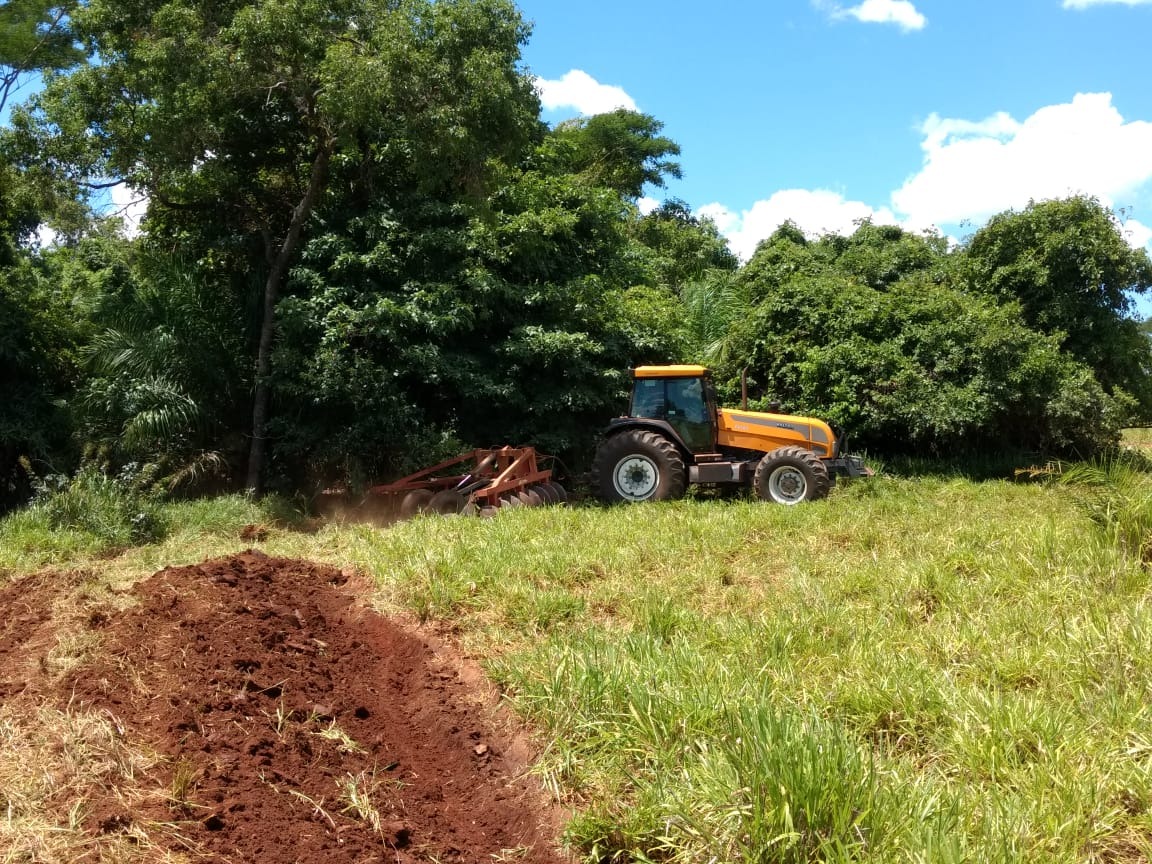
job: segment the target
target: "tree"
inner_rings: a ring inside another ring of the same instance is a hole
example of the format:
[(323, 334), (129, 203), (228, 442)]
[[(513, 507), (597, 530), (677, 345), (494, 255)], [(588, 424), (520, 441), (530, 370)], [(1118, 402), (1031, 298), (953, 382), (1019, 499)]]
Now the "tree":
[(612, 112), (561, 122), (551, 133), (540, 155), (546, 171), (550, 173), (569, 173), (578, 175), (591, 185), (611, 189), (632, 200), (639, 198), (646, 183), (663, 188), (666, 176), (680, 178), (681, 166), (667, 157), (680, 155), (680, 147), (672, 139), (659, 135), (664, 125), (650, 115), (618, 108)]
[(1124, 390), (1137, 398), (1144, 418), (1152, 416), (1152, 351), (1131, 316), (1133, 294), (1146, 292), (1152, 285), (1152, 264), (1145, 250), (1130, 247), (1115, 216), (1095, 198), (1077, 197), (1029, 204), (1022, 212), (1009, 211), (994, 217), (968, 241), (963, 253), (968, 290), (1019, 303), (1023, 319), (1029, 327), (1058, 337), (1063, 348), (1088, 365), (1107, 391)]
[(149, 196), (149, 237), (189, 245), (199, 265), (213, 266), (217, 241), (260, 276), (262, 287), (254, 361), (251, 439), (246, 485), (258, 493), (262, 486), (271, 391), (276, 312), (290, 268), (306, 238), (313, 215), (335, 186), (355, 185), (361, 196), (388, 195), (387, 183), (403, 176), (430, 188), (448, 185), (481, 192), (490, 158), (516, 150), (535, 132), (538, 103), (529, 80), (516, 66), (527, 29), (509, 0), (268, 0), (260, 3), (157, 0), (126, 4), (113, 0), (92, 0), (74, 16), (75, 30), (101, 62), (53, 79), (35, 103), (35, 112), (19, 118), (28, 151), (77, 183), (99, 186), (105, 178), (123, 182)]
[(8, 0), (0, 8), (0, 114), (4, 110), (11, 96), (20, 88), (21, 78), (37, 71), (61, 69), (82, 62), (85, 56), (78, 46), (70, 29), (69, 15), (75, 7), (75, 2), (56, 3), (49, 0)]
[(83, 262), (79, 277), (99, 281), (90, 315), (93, 332), (81, 351), (85, 374), (77, 398), (78, 425), (86, 443), (107, 463), (131, 461), (148, 466), (151, 478), (172, 485), (198, 477), (228, 475), (225, 466), (243, 461), (235, 432), (241, 422), (247, 392), (245, 329), (235, 316), (238, 298), (230, 297), (230, 286), (213, 281), (179, 259), (152, 257), (115, 235), (85, 237), (74, 252)]
[(0, 236), (0, 250), (7, 253), (0, 262), (0, 394), (0, 514), (29, 497), (33, 477), (44, 472), (46, 466), (55, 472), (68, 467), (59, 460), (69, 451), (72, 426), (65, 401), (74, 383), (78, 328), (73, 311), (56, 290), (50, 264), (40, 256), (14, 249), (10, 237)]
[(1086, 456), (1118, 441), (1118, 406), (1093, 379), (1089, 369), (1061, 351), (1056, 339), (1027, 329), (1020, 320), (1020, 308), (936, 283), (920, 273), (877, 290), (834, 272), (792, 279), (774, 291), (733, 327), (731, 360), (717, 369), (726, 392), (735, 393), (744, 366), (766, 396), (782, 400), (787, 410), (818, 415), (846, 430), (857, 444), (875, 453), (962, 456), (1006, 450), (1035, 450)]
[(961, 253), (951, 252), (942, 238), (864, 222), (849, 237), (831, 235), (812, 240), (788, 223), (763, 242), (726, 292), (740, 298), (744, 310), (730, 316), (731, 326), (720, 342), (726, 350), (717, 363), (720, 386), (733, 399), (745, 367), (762, 404), (773, 397), (791, 410), (821, 416), (845, 429), (857, 443), (876, 453), (958, 456), (1008, 449), (1088, 455), (1115, 444), (1123, 414), (1132, 402), (1123, 392), (1107, 393), (1090, 368), (1062, 347), (1062, 334), (1043, 334), (1026, 325), (1020, 301), (967, 291), (967, 262)]
[(713, 271), (734, 272), (739, 266), (739, 260), (732, 252), (712, 221), (695, 217), (684, 202), (672, 198), (633, 223), (630, 233), (639, 245), (657, 284), (678, 293), (688, 284), (703, 279)]
[[(672, 330), (680, 323), (675, 300), (668, 292), (640, 285), (646, 273), (632, 255), (627, 233), (629, 208), (615, 190), (589, 186), (585, 178), (570, 174), (551, 175), (530, 167), (505, 171), (487, 201), (433, 198), (414, 192), (411, 198), (355, 212), (335, 201), (322, 215), (329, 230), (308, 242), (282, 307), (284, 332), (278, 356), (284, 425), (277, 428), (283, 454), (321, 480), (336, 474), (365, 478), (416, 467), (445, 449), (508, 442), (534, 444), (546, 452), (583, 459), (607, 416), (619, 409), (630, 364), (670, 360), (679, 353)], [(524, 165), (539, 164), (527, 153)]]

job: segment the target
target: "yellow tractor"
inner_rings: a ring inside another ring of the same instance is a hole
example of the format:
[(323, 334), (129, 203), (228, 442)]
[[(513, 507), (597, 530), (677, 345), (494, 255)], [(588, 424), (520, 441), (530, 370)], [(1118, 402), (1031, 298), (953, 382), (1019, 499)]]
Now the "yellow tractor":
[(844, 436), (836, 436), (829, 424), (813, 418), (719, 407), (710, 372), (702, 365), (642, 366), (633, 370), (633, 387), (629, 414), (611, 421), (593, 463), (593, 481), (600, 497), (609, 502), (636, 502), (680, 498), (690, 483), (754, 488), (760, 499), (788, 505), (826, 497), (837, 477), (868, 477), (873, 473), (858, 457), (843, 455)]

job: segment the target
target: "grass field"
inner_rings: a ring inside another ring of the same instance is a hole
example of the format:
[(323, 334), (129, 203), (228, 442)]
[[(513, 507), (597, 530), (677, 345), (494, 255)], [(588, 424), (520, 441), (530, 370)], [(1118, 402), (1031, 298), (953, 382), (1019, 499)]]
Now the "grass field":
[[(164, 506), (144, 514), (125, 513), (113, 527), (51, 528), (43, 512), (28, 510), (0, 523), (0, 573), (13, 575), (45, 568), (85, 570), (85, 591), (128, 585), (164, 566), (237, 551), (244, 524), (269, 524), (265, 552), (359, 567), (372, 577), (374, 605), (448, 626), (467, 652), (480, 658), (516, 710), (539, 732), (541, 781), (576, 812), (566, 837), (577, 854), (593, 861), (1135, 862), (1152, 859), (1152, 613), (1146, 542), (1152, 528), (1152, 487), (1145, 474), (1115, 465), (1071, 473), (1071, 483), (882, 478), (837, 489), (828, 500), (795, 508), (703, 500), (608, 509), (584, 507), (515, 510), (491, 520), (424, 518), (385, 529), (339, 524), (303, 534), (240, 497)], [(30, 756), (20, 736), (0, 737), (0, 781)], [(142, 522), (161, 524), (160, 539), (109, 555)], [(87, 643), (61, 647), (62, 664), (71, 652), (100, 650)]]

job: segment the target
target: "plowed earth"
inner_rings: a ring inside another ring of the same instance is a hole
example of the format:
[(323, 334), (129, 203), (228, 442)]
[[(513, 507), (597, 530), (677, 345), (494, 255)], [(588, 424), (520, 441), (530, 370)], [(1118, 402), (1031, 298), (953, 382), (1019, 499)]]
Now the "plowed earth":
[[(102, 646), (95, 659), (70, 674), (54, 696), (62, 704), (90, 706), (116, 717), (127, 735), (163, 755), (154, 786), (166, 793), (129, 806), (118, 796), (89, 802), (86, 829), (96, 834), (128, 830), (135, 820), (177, 825), (171, 848), (196, 860), (313, 864), (345, 862), (470, 862), (512, 860), (549, 864), (563, 860), (554, 850), (555, 825), (530, 783), (517, 779), (528, 753), (496, 723), (489, 696), (443, 648), (363, 606), (347, 584), (348, 574), (327, 566), (247, 552), (224, 559), (162, 570), (135, 588), (139, 605), (88, 623), (101, 630)], [(45, 620), (45, 612), (31, 604), (40, 585), (26, 579), (0, 593), (0, 661), (9, 659)], [(26, 686), (18, 676), (0, 674), (0, 700)]]

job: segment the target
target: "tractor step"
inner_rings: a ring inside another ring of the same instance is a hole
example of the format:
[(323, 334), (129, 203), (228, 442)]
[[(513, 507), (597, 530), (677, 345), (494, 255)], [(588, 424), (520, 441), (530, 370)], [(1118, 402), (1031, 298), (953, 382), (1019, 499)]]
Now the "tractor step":
[(702, 464), (696, 464), (689, 467), (689, 479), (690, 483), (715, 484), (747, 484), (750, 479), (752, 469), (747, 461), (715, 461)]

